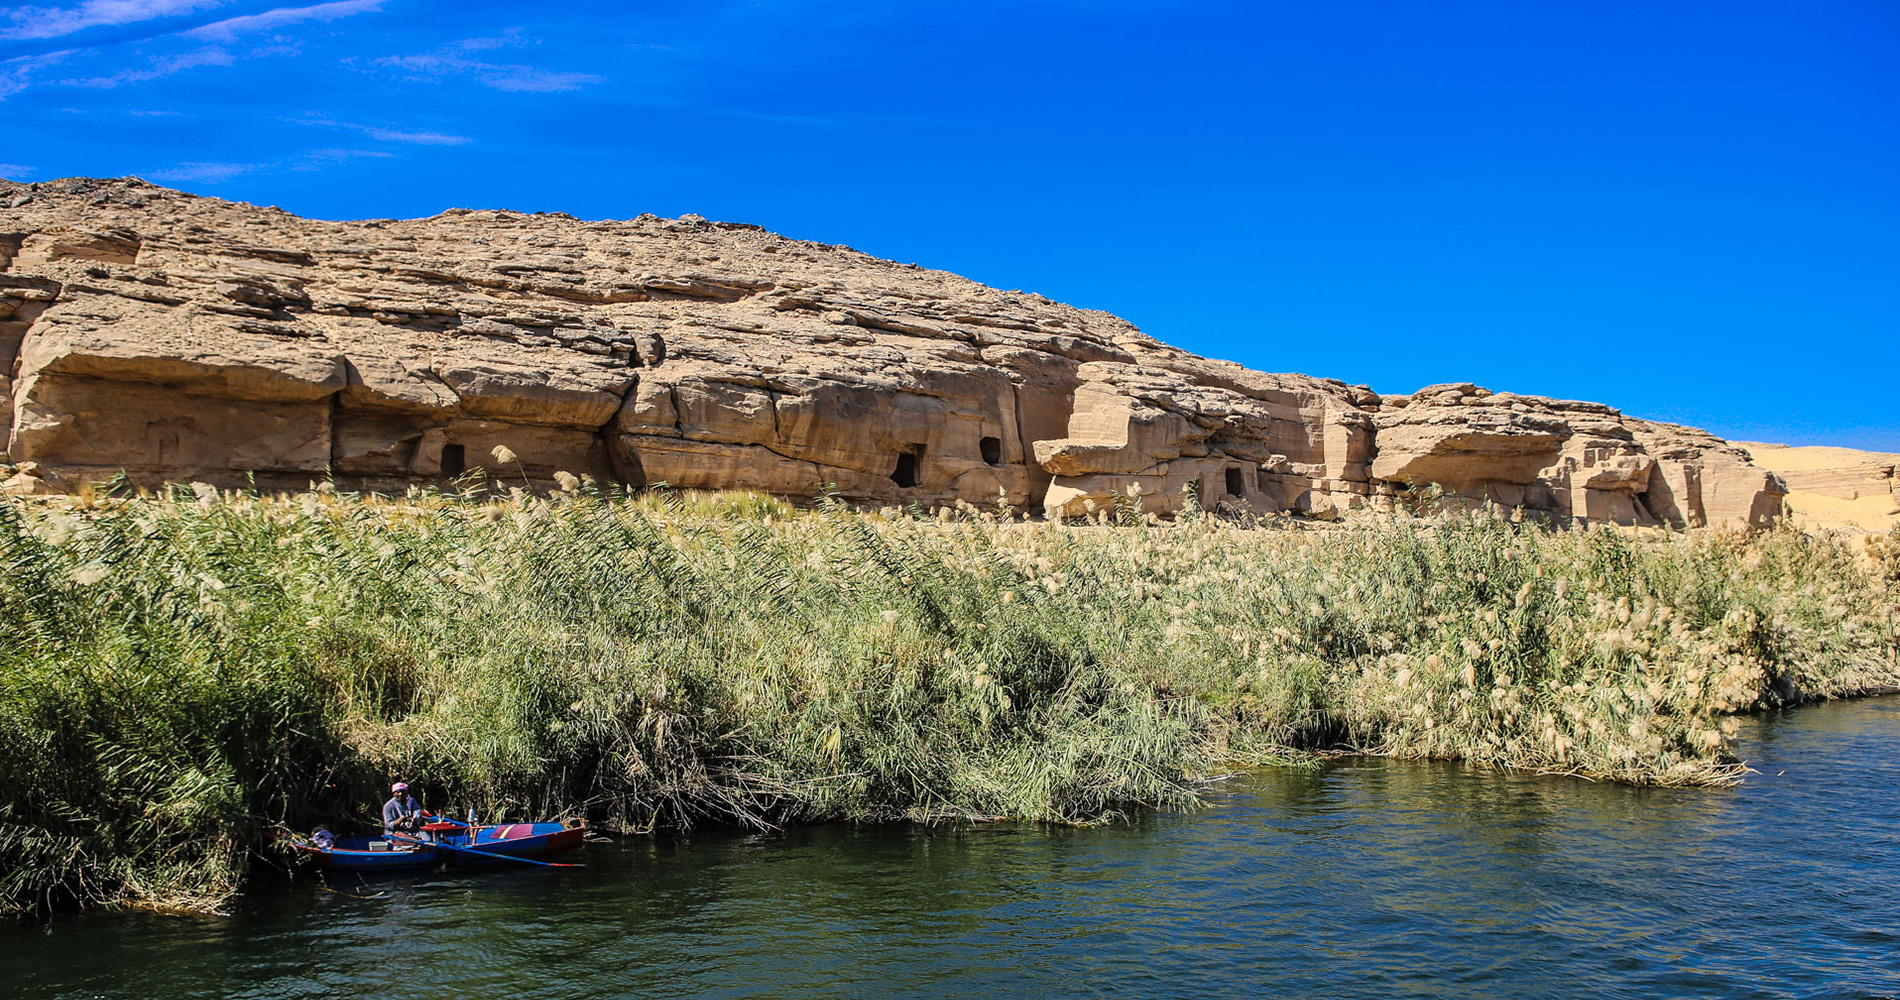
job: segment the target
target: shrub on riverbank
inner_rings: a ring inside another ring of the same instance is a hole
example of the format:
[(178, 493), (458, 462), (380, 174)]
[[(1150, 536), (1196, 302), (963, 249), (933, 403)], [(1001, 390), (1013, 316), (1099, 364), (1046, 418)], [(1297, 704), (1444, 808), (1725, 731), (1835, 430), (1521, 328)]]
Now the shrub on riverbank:
[(1635, 538), (1612, 530), (1552, 532), (1484, 516), (1309, 530), (1241, 529), (1206, 520), (1162, 526), (1123, 510), (1121, 528), (793, 508), (755, 495), (503, 498), (418, 493), (402, 500), (205, 494), (130, 500), (0, 505), (0, 901), (19, 907), (64, 898), (206, 908), (236, 887), (245, 852), (278, 824), (371, 817), (391, 776), (422, 783), (434, 802), (517, 816), (569, 810), (615, 826), (994, 816), (1088, 823), (1126, 806), (1186, 807), (1204, 774), (1295, 749), (1444, 757), (1657, 784), (1723, 783), (1739, 775), (1723, 730), (1727, 713), (1894, 683), (1893, 594), (1844, 542), (1786, 531)]

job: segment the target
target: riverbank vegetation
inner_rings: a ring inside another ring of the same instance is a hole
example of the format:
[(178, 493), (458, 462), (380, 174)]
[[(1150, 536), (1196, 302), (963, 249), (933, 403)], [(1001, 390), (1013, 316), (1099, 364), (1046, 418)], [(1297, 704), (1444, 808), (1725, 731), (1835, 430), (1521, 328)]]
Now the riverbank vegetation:
[(1006, 817), (1095, 823), (1129, 807), (1190, 807), (1202, 778), (1236, 766), (1325, 751), (1445, 758), (1638, 783), (1694, 785), (1737, 781), (1732, 713), (1895, 685), (1900, 552), (1791, 531), (1634, 535), (1610, 529), (1553, 531), (1482, 514), (1313, 528), (1232, 525), (1201, 517), (1162, 525), (1130, 505), (1071, 526), (976, 512), (802, 510), (750, 494), (604, 496), (573, 482), (553, 496), (419, 493), (393, 500), (316, 492), (276, 498), (181, 488), (157, 497), (0, 502), (0, 906), (24, 910), (69, 901), (209, 909), (238, 888), (249, 855), (281, 828), (350, 820), (368, 827), (390, 778), (418, 783), (432, 804), (516, 817), (562, 813), (625, 829), (722, 823)]

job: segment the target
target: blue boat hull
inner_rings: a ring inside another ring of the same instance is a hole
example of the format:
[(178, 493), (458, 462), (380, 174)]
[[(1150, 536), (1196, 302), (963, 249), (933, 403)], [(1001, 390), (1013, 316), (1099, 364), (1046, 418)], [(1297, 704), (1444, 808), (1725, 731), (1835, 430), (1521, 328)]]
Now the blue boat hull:
[(391, 843), (391, 850), (370, 850), (370, 842), (386, 840), (379, 836), (350, 836), (337, 838), (333, 846), (327, 849), (299, 841), (295, 847), (323, 868), (364, 872), (396, 872), (433, 869), (440, 866), (481, 867), (507, 863), (507, 857), (528, 858), (570, 850), (581, 845), (586, 828), (555, 823), (525, 823), (478, 827), (471, 841), (466, 830), (440, 833), (442, 846), (430, 843), (417, 844)]

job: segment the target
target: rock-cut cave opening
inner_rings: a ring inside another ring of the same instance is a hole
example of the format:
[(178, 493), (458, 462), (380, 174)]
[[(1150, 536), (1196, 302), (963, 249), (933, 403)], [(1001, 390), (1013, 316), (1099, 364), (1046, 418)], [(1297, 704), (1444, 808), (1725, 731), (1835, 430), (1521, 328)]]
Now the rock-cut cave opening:
[(895, 484), (901, 488), (915, 488), (918, 484), (921, 458), (924, 445), (916, 445), (898, 454), (895, 468), (890, 477)]
[(996, 467), (1003, 465), (1001, 438), (987, 436), (980, 439), (979, 448), (982, 460), (989, 466)]
[(445, 444), (442, 449), (440, 463), (441, 472), (446, 477), (452, 478), (462, 475), (466, 470), (466, 453), (465, 446), (460, 444)]

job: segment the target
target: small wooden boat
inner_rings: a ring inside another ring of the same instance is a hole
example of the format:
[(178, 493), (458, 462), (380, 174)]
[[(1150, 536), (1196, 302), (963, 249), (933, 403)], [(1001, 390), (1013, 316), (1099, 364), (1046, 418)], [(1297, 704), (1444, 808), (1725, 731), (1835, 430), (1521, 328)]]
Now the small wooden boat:
[(424, 870), (441, 866), (476, 867), (515, 862), (545, 865), (553, 863), (531, 859), (580, 847), (586, 832), (584, 825), (569, 826), (558, 822), (523, 823), (473, 827), (439, 818), (423, 826), (420, 837), (367, 835), (337, 837), (327, 849), (301, 839), (293, 845), (323, 868), (368, 872)]

